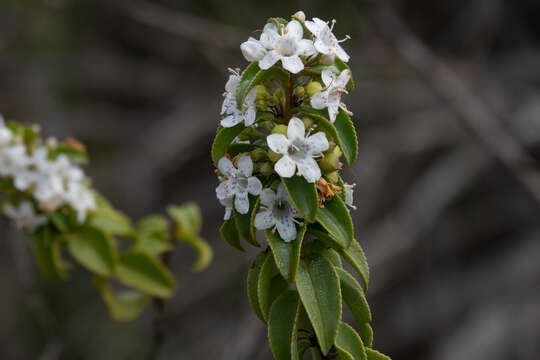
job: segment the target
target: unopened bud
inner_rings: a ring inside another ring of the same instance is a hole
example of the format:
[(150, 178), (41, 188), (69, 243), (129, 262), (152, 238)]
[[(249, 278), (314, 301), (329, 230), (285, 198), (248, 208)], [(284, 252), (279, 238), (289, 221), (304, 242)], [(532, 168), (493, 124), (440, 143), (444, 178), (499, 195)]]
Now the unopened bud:
[(270, 176), (273, 172), (273, 167), (271, 163), (268, 162), (262, 163), (259, 168), (259, 172), (264, 176)]
[(305, 21), (306, 17), (305, 13), (303, 11), (299, 11), (297, 12), (292, 16), (294, 17), (300, 21), (303, 22)]
[(333, 172), (326, 174), (328, 181), (334, 184), (338, 183), (339, 179), (339, 176), (338, 171), (333, 171)]
[(307, 117), (303, 117), (302, 120), (303, 124), (304, 122), (305, 129), (309, 129), (313, 126), (314, 122), (311, 118)]
[(295, 89), (295, 95), (297, 98), (301, 98), (305, 96), (305, 88), (301, 86)]
[(306, 91), (308, 95), (310, 97), (321, 91), (322, 91), (323, 87), (322, 86), (319, 82), (315, 81), (310, 81), (306, 87)]
[(257, 148), (252, 151), (251, 152), (251, 157), (254, 162), (257, 162), (263, 160), (267, 157), (267, 152), (261, 148)]
[(279, 154), (272, 151), (268, 151), (268, 158), (273, 162), (275, 162), (282, 158), (282, 154)]
[(256, 99), (259, 100), (265, 100), (268, 96), (268, 94), (266, 90), (266, 87), (262, 85), (257, 85), (256, 90)]
[(274, 134), (278, 134), (287, 135), (287, 129), (288, 129), (286, 125), (277, 125), (272, 129), (272, 133)]
[(333, 152), (329, 152), (325, 153), (323, 159), (320, 160), (319, 163), (320, 166), (323, 171), (329, 173), (341, 169), (342, 165), (342, 164), (339, 160), (339, 155), (332, 151)]
[(329, 66), (335, 63), (335, 54), (333, 53), (329, 53), (331, 54), (326, 54), (322, 56), (320, 61), (322, 65)]

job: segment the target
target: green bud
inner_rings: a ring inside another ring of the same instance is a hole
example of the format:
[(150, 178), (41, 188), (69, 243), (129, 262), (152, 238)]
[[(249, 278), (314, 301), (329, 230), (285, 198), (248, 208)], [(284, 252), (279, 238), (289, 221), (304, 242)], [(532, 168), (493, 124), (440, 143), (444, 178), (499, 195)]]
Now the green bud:
[(260, 148), (257, 148), (252, 151), (251, 152), (251, 157), (254, 162), (257, 162), (263, 160), (267, 158), (267, 152), (264, 150)]
[(306, 89), (307, 93), (310, 97), (319, 92), (322, 91), (323, 87), (322, 86), (319, 82), (315, 81), (311, 81), (307, 84)]
[(325, 153), (323, 159), (319, 161), (319, 164), (322, 170), (327, 173), (333, 172), (337, 170), (341, 169), (342, 165), (343, 165), (339, 160), (340, 156), (338, 155), (333, 151)]
[(302, 120), (306, 129), (310, 129), (313, 126), (314, 122), (311, 118), (307, 117), (303, 117)]
[(256, 99), (259, 100), (266, 100), (266, 99), (268, 96), (268, 94), (265, 86), (261, 85), (257, 85), (256, 90)]
[(305, 96), (305, 88), (301, 86), (295, 89), (295, 95), (297, 98), (301, 98)]
[(264, 162), (266, 163), (262, 163), (259, 168), (259, 172), (264, 176), (270, 176), (273, 172), (274, 169), (273, 168), (272, 164), (268, 162)]
[(259, 99), (260, 100), (256, 100), (256, 105), (257, 109), (261, 110), (262, 111), (266, 111), (267, 109), (267, 104), (265, 100)]
[(277, 125), (272, 129), (272, 133), (274, 134), (278, 134), (287, 135), (287, 129), (288, 129), (286, 125), (284, 125), (280, 124), (282, 125)]
[(272, 151), (268, 151), (268, 158), (273, 162), (275, 162), (279, 160), (282, 156), (281, 154), (276, 153)]
[(338, 171), (333, 171), (333, 172), (326, 174), (327, 180), (334, 184), (338, 183), (339, 179), (339, 176)]

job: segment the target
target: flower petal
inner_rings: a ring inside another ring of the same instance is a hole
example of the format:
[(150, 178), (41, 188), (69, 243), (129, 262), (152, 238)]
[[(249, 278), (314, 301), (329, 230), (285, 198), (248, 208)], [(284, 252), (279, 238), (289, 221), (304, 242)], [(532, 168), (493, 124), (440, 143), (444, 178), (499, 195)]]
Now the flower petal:
[(320, 110), (326, 108), (328, 105), (328, 91), (322, 91), (315, 94), (311, 97), (311, 106), (316, 109)]
[(241, 214), (247, 214), (249, 210), (249, 204), (248, 193), (246, 190), (238, 189), (236, 193), (235, 200), (235, 207), (237, 211)]
[(322, 80), (326, 87), (332, 86), (333, 88), (335, 85), (336, 75), (330, 70), (328, 69), (326, 69), (322, 71), (321, 76)]
[(251, 177), (253, 170), (253, 163), (250, 157), (248, 156), (243, 156), (238, 159), (237, 163), (237, 167), (241, 174), (242, 174), (247, 177)]
[(313, 41), (306, 39), (301, 39), (297, 44), (297, 49), (296, 54), (302, 56), (310, 56), (315, 54), (316, 50), (314, 46)]
[(322, 40), (319, 38), (317, 38), (314, 43), (314, 46), (317, 51), (323, 54), (329, 54), (331, 51), (331, 47)]
[(242, 53), (247, 61), (253, 62), (254, 61), (258, 61), (263, 58), (266, 53), (265, 47), (257, 40), (250, 37), (247, 41), (241, 44), (240, 47)]
[(295, 117), (293, 117), (289, 122), (287, 130), (287, 136), (289, 140), (289, 141), (293, 141), (296, 139), (304, 139), (305, 133), (305, 128), (304, 124), (299, 118)]
[(244, 123), (246, 127), (253, 125), (256, 119), (256, 110), (254, 107), (250, 107), (245, 111), (244, 118)]
[(218, 199), (220, 200), (224, 200), (228, 198), (232, 198), (234, 196), (235, 192), (235, 186), (234, 188), (232, 181), (234, 180), (228, 180), (219, 184), (217, 188), (216, 189), (216, 194)]
[(289, 216), (283, 216), (277, 221), (276, 225), (278, 232), (282, 239), (286, 242), (290, 242), (296, 239), (297, 232), (295, 224)]
[(338, 44), (339, 45), (336, 45), (334, 49), (337, 57), (338, 56), (343, 62), (348, 62), (350, 58), (349, 56), (342, 47)]
[(341, 88), (345, 88), (351, 77), (351, 71), (348, 69), (346, 69), (341, 72), (336, 81), (336, 82), (335, 86)]
[(234, 113), (221, 120), (220, 124), (224, 127), (227, 128), (233, 127), (243, 121), (244, 119), (241, 113), (235, 111)]
[(294, 161), (287, 155), (285, 155), (275, 164), (274, 169), (281, 177), (289, 178), (293, 176), (296, 168), (296, 165)]
[(331, 122), (333, 123), (336, 119), (338, 113), (339, 105), (337, 105), (334, 103), (328, 105), (328, 111)]
[(276, 220), (275, 219), (271, 210), (264, 210), (258, 213), (257, 212), (254, 222), (255, 229), (262, 230), (268, 229), (275, 225)]
[(281, 56), (277, 51), (273, 50), (267, 53), (262, 59), (259, 63), (259, 67), (264, 70), (268, 69), (274, 65), (281, 57)]
[(289, 198), (284, 185), (282, 184), (284, 183), (280, 183), (277, 189), (277, 200), (290, 202)]
[(225, 86), (225, 90), (229, 93), (236, 93), (236, 90), (240, 81), (240, 77), (239, 76), (235, 74), (231, 74)]
[(283, 68), (289, 71), (294, 74), (298, 73), (304, 69), (304, 65), (302, 61), (297, 54), (292, 56), (281, 57)]
[(218, 168), (221, 173), (229, 177), (235, 177), (238, 172), (238, 171), (227, 157), (222, 157), (218, 162)]
[(306, 140), (304, 144), (304, 149), (308, 154), (313, 155), (317, 155), (324, 151), (328, 150), (329, 146), (329, 143), (326, 136), (325, 132), (319, 132), (315, 134), (310, 136)]
[(260, 199), (260, 203), (265, 206), (269, 208), (273, 207), (276, 200), (276, 194), (272, 189), (268, 188), (266, 188), (261, 192)]
[(290, 143), (286, 136), (282, 134), (272, 134), (267, 137), (267, 143), (271, 150), (276, 153), (281, 154), (286, 154), (288, 150)]
[(247, 189), (250, 194), (255, 195), (259, 195), (261, 192), (262, 188), (262, 184), (259, 179), (253, 176), (248, 178), (248, 185)]
[(303, 35), (303, 30), (302, 26), (298, 21), (294, 20), (292, 20), (287, 24), (286, 29), (286, 33), (291, 36), (297, 40), (298, 40), (302, 39)]
[(297, 161), (297, 165), (300, 172), (309, 183), (313, 183), (317, 181), (321, 176), (321, 172), (319, 167), (317, 163), (314, 159), (310, 157), (299, 159)]
[(273, 23), (267, 23), (264, 27), (262, 33), (260, 37), (260, 43), (267, 49), (272, 49), (275, 42), (279, 37), (279, 36), (276, 25)]

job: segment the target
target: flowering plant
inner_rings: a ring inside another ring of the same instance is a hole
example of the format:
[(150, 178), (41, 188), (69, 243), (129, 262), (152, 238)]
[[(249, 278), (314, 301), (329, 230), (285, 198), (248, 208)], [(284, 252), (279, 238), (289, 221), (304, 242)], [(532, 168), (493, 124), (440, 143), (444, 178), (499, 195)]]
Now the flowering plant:
[[(340, 98), (354, 88), (351, 70), (347, 65), (349, 56), (332, 32), (335, 21), (330, 24), (317, 18), (307, 21), (303, 12), (297, 12), (290, 21), (279, 18), (269, 18), (258, 40), (251, 37), (239, 47), (249, 64), (245, 70), (232, 70), (227, 84), (222, 112), (224, 116), (213, 143), (212, 156), (220, 182), (216, 190), (217, 198), (227, 208), (220, 234), (233, 247), (243, 251), (242, 237), (253, 246), (260, 247), (256, 237), (256, 230), (263, 230), (268, 247), (257, 255), (247, 278), (248, 295), (253, 311), (267, 325), (270, 345), (275, 359), (301, 359), (309, 348), (314, 359), (388, 359), (372, 348), (371, 313), (365, 295), (368, 286), (369, 270), (364, 252), (355, 238), (349, 209), (353, 209), (353, 186), (344, 182), (340, 174), (342, 157), (349, 166), (356, 160), (358, 151), (357, 135), (348, 110)], [(342, 302), (346, 302), (356, 321), (356, 329), (342, 320)], [(360, 282), (342, 266), (342, 259), (349, 263), (360, 278)]]
[[(33, 240), (34, 253), (37, 264), (45, 275), (67, 280), (72, 264), (62, 256), (64, 247), (74, 260), (94, 274), (94, 282), (112, 317), (121, 321), (133, 319), (143, 310), (151, 298), (167, 298), (172, 296), (176, 287), (174, 277), (159, 256), (172, 251), (174, 240), (187, 242), (199, 252), (199, 259), (193, 270), (203, 270), (212, 258), (211, 248), (198, 236), (201, 226), (200, 209), (193, 203), (167, 208), (171, 221), (163, 215), (153, 215), (143, 218), (135, 227), (129, 218), (117, 210), (101, 195), (94, 189), (80, 166), (88, 161), (85, 146), (71, 137), (62, 143), (53, 138), (43, 141), (39, 135), (39, 127), (27, 126), (14, 122), (5, 123), (0, 115), (0, 209), (19, 228), (25, 231)], [(120, 246), (120, 239), (127, 239), (127, 245)]]

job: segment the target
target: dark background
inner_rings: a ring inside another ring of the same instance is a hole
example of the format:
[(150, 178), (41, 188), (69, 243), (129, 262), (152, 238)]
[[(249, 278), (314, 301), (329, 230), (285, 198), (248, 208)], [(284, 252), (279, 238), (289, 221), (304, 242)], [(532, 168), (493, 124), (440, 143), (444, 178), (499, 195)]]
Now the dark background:
[[(353, 112), (360, 143), (360, 157), (352, 169), (345, 170), (345, 178), (357, 184), (355, 222), (357, 237), (366, 250), (373, 271), (369, 299), (374, 315), (375, 346), (396, 359), (442, 359), (534, 360), (540, 358), (540, 189), (537, 166), (540, 154), (540, 2), (532, 0), (362, 1), (263, 1), (171, 0), (153, 1), (1, 0), (0, 5), (0, 110), (7, 118), (41, 124), (45, 135), (74, 136), (87, 143), (93, 161), (87, 170), (96, 185), (115, 205), (136, 219), (148, 213), (161, 211), (168, 204), (196, 200), (204, 211), (204, 235), (215, 249), (215, 263), (201, 275), (188, 272), (193, 256), (191, 249), (180, 245), (173, 256), (173, 269), (179, 281), (178, 295), (166, 305), (170, 322), (162, 359), (271, 359), (264, 328), (252, 313), (245, 293), (245, 278), (254, 250), (247, 255), (233, 250), (217, 236), (223, 210), (215, 199), (215, 177), (208, 152), (217, 126), (227, 67), (246, 67), (238, 46), (271, 16), (287, 17), (302, 8), (309, 18), (338, 19), (335, 31), (340, 38), (349, 33), (353, 39), (345, 43), (358, 87), (345, 100)], [(152, 308), (131, 324), (112, 323), (85, 270), (76, 269), (68, 283), (44, 279), (35, 268), (27, 240), (4, 220), (0, 221), (0, 359), (145, 359), (152, 340)]]

